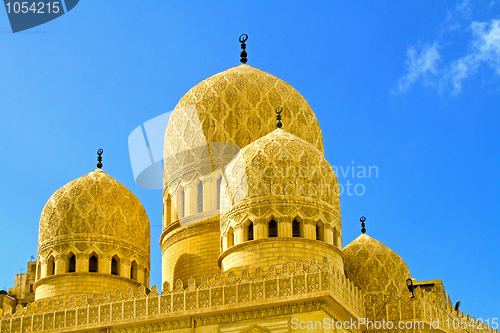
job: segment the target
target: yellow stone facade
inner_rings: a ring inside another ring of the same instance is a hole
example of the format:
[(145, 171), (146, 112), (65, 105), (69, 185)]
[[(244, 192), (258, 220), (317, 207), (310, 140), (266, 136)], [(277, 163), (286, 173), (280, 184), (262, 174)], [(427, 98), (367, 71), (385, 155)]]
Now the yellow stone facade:
[[(466, 320), (477, 324), (475, 319), (454, 309), (441, 280), (414, 281), (414, 298), (404, 284), (412, 277), (406, 263), (393, 250), (364, 233), (343, 249), (340, 203), (337, 178), (324, 156), (321, 129), (307, 101), (290, 85), (267, 73), (247, 65), (240, 65), (206, 79), (190, 90), (180, 101), (169, 121), (165, 136), (163, 211), (163, 231), (159, 241), (162, 252), (162, 291), (153, 285), (149, 290), (150, 252), (150, 226), (145, 210), (137, 198), (120, 183), (99, 169), (69, 183), (54, 193), (43, 209), (40, 221), (38, 261), (31, 263), (33, 270), (18, 277), (24, 286), (12, 289), (11, 295), (0, 294), (0, 333), (29, 332), (147, 332), (205, 333), (320, 332), (439, 332), (500, 333), (492, 328), (455, 329), (443, 323)], [(283, 128), (276, 129), (276, 106), (282, 106)], [(395, 329), (376, 327), (383, 322), (396, 325)], [(415, 325), (411, 328), (397, 328), (400, 324)], [(437, 328), (432, 326), (437, 320), (442, 324)]]
[(67, 184), (53, 194), (43, 209), (40, 220), (40, 225), (36, 281), (33, 287), (36, 300), (71, 296), (86, 293), (90, 295), (95, 292), (102, 296), (106, 290), (125, 289), (130, 287), (137, 291), (140, 285), (149, 286), (150, 256), (150, 231), (149, 220), (143, 207), (135, 195), (99, 168)]

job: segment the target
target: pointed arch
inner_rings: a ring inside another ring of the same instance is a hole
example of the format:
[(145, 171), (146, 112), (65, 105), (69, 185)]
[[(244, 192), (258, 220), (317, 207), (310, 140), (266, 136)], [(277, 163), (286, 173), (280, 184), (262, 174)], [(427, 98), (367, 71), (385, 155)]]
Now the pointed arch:
[(120, 269), (120, 258), (116, 255), (114, 255), (111, 260), (111, 274), (114, 275), (119, 275)]
[(164, 228), (169, 225), (171, 224), (172, 214), (172, 198), (170, 194), (168, 192), (166, 202), (164, 208), (163, 215), (164, 213)]
[(268, 223), (268, 237), (278, 237), (278, 228), (277, 223), (273, 217)]
[(216, 200), (217, 204), (216, 205), (217, 209), (220, 210), (220, 201), (221, 189), (221, 185), (222, 177), (219, 177), (216, 182)]
[(89, 257), (89, 272), (98, 272), (98, 257), (97, 253), (93, 252), (92, 252)]
[(298, 218), (295, 218), (292, 222), (292, 237), (303, 237), (302, 227), (301, 222), (299, 222)]
[(316, 223), (315, 230), (315, 239), (320, 241), (324, 241), (325, 240), (324, 231), (325, 230), (323, 222), (320, 220), (319, 219)]
[(138, 281), (137, 280), (138, 265), (137, 263), (134, 259), (131, 264), (130, 273), (130, 279)]
[(75, 272), (76, 272), (76, 255), (71, 252), (70, 252), (67, 257), (68, 259), (67, 269), (66, 271), (70, 273)]
[(53, 255), (50, 255), (47, 260), (47, 276), (50, 276), (55, 274), (55, 261)]
[(234, 246), (234, 230), (232, 226), (230, 227), (229, 228), (227, 234), (227, 248)]
[(246, 228), (246, 241), (250, 241), (254, 240), (254, 225), (252, 221), (250, 219), (249, 222)]
[(202, 180), (200, 180), (197, 185), (197, 211), (198, 213), (203, 212), (204, 209), (203, 204), (203, 184)]

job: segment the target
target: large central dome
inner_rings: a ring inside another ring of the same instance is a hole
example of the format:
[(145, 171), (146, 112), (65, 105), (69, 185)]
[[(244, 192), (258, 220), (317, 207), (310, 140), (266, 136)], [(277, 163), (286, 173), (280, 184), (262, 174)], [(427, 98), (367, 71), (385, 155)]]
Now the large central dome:
[(165, 166), (166, 176), (175, 174), (178, 170), (184, 166), (186, 161), (183, 153), (204, 145), (216, 142), (236, 144), (240, 149), (254, 141), (273, 131), (276, 127), (276, 115), (274, 111), (278, 106), (282, 106), (283, 129), (292, 134), (308, 142), (323, 152), (323, 140), (321, 130), (314, 113), (308, 103), (302, 95), (290, 85), (277, 77), (248, 65), (239, 65), (208, 78), (192, 88), (181, 98), (168, 123), (165, 138)]

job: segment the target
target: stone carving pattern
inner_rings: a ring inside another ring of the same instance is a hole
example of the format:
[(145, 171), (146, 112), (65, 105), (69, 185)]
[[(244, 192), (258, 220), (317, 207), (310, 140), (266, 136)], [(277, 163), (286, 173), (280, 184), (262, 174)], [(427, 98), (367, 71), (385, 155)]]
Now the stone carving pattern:
[(346, 276), (359, 288), (368, 293), (374, 293), (394, 291), (400, 292), (406, 289), (405, 280), (411, 277), (410, 272), (405, 262), (392, 250), (380, 242), (365, 234), (363, 234), (347, 246), (344, 250), (345, 257), (344, 262)]
[[(188, 166), (199, 161), (201, 152), (195, 152), (196, 148), (201, 149), (206, 149), (208, 143), (232, 143), (241, 148), (247, 145), (275, 129), (276, 119), (273, 110), (278, 106), (282, 106), (284, 120), (283, 128), (309, 142), (323, 152), (323, 140), (318, 121), (306, 100), (290, 85), (270, 74), (247, 65), (241, 65), (215, 75), (199, 83), (184, 95), (179, 102), (171, 116), (167, 126), (165, 137), (165, 189), (177, 178), (178, 170), (193, 169)], [(222, 154), (212, 149), (212, 156)]]
[(102, 240), (108, 243), (112, 240), (116, 240), (120, 245), (129, 244), (143, 255), (149, 257), (150, 239), (149, 222), (145, 210), (135, 195), (113, 178), (101, 170), (96, 170), (67, 184), (55, 192), (44, 207), (40, 218), (39, 245), (39, 252), (43, 252), (47, 248), (53, 247), (61, 243), (66, 243), (83, 235)]
[(242, 149), (237, 157), (228, 164), (221, 182), (221, 231), (224, 231), (230, 220), (235, 220), (237, 225), (247, 222), (244, 218), (249, 211), (258, 218), (263, 218), (262, 213), (272, 209), (278, 212), (283, 216), (291, 216), (297, 214), (304, 214), (327, 222), (329, 228), (334, 226), (340, 231), (340, 212), (339, 185), (334, 171), (321, 152), (306, 142), (280, 129), (279, 128)]
[[(149, 309), (159, 305), (161, 314), (168, 314), (172, 308), (172, 295), (179, 295), (184, 299), (189, 292), (197, 295), (196, 309), (228, 304), (226, 288), (235, 288), (234, 303), (250, 302), (254, 298), (251, 291), (258, 291), (260, 299), (280, 297), (287, 297), (293, 294), (315, 292), (320, 290), (327, 292), (352, 313), (359, 317), (367, 317), (373, 320), (377, 309), (387, 301), (387, 311), (383, 311), (377, 319), (402, 320), (417, 318), (414, 313), (423, 319), (438, 319), (442, 321), (451, 318), (475, 320), (464, 313), (456, 314), (451, 305), (445, 304), (432, 293), (418, 291), (413, 301), (407, 290), (364, 295), (342, 273), (325, 262), (320, 267), (313, 259), (306, 270), (303, 263), (298, 261), (291, 273), (287, 264), (281, 265), (281, 272), (277, 272), (277, 268), (273, 266), (268, 267), (266, 275), (260, 267), (250, 272), (246, 270), (241, 272), (241, 279), (237, 279), (236, 275), (226, 276), (216, 274), (211, 284), (206, 276), (198, 287), (193, 282), (186, 290), (178, 283), (173, 293), (165, 289), (161, 295), (153, 288), (149, 295), (139, 295), (137, 298), (129, 294), (124, 300), (117, 296), (111, 303), (109, 299), (99, 300), (93, 298), (90, 305), (84, 297), (72, 302), (62, 311), (53, 307), (51, 303), (37, 302), (35, 312), (30, 304), (24, 309), (18, 309), (13, 316), (11, 309), (7, 309), (0, 319), (0, 333), (27, 332), (33, 327), (32, 332), (50, 330), (56, 328), (86, 327), (87, 323), (96, 323), (100, 321), (122, 321), (122, 308), (124, 313), (123, 318), (146, 318), (159, 315)], [(285, 309), (272, 310), (268, 315), (265, 309), (257, 309), (251, 312), (202, 317), (196, 318), (196, 322), (205, 325), (275, 315), (308, 311), (317, 306), (311, 303), (307, 307), (291, 305)], [(500, 333), (496, 329), (469, 329), (469, 333)], [(168, 327), (190, 327), (190, 322), (169, 322)], [(144, 305), (147, 299), (148, 311), (143, 313), (133, 310)], [(189, 311), (188, 304), (176, 305), (178, 311)], [(203, 299), (203, 293), (219, 299), (212, 303), (209, 298)], [(328, 284), (323, 283), (324, 276), (329, 280)], [(275, 287), (277, 292), (267, 290)], [(274, 283), (270, 288), (268, 282)], [(329, 285), (329, 290), (323, 287)]]

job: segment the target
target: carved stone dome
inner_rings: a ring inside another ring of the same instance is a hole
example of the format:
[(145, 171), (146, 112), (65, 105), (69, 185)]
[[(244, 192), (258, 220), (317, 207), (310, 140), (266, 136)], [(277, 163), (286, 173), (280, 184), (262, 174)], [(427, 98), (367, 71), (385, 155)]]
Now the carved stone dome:
[[(337, 178), (332, 168), (323, 156), (322, 152), (306, 141), (281, 129), (275, 129), (274, 131), (243, 148), (235, 158), (228, 165), (221, 186), (221, 215), (226, 215), (238, 205), (243, 204), (252, 211), (251, 202), (256, 202), (262, 200), (269, 203), (273, 201), (282, 203), (276, 209), (289, 209), (292, 202), (307, 207), (304, 213), (309, 216), (313, 216), (319, 213), (318, 209), (329, 215), (326, 219), (333, 223), (340, 223), (340, 205)], [(256, 210), (262, 210), (261, 206), (257, 205)]]
[[(219, 257), (219, 265), (225, 272), (236, 269), (264, 266), (281, 261), (294, 262), (298, 260), (306, 261), (325, 258), (343, 273), (343, 254), (341, 250), (341, 229), (339, 191), (336, 175), (321, 151), (308, 142), (281, 129), (277, 129), (243, 148), (227, 166), (222, 178), (220, 199), (221, 203), (221, 216), (220, 225), (222, 253)], [(270, 247), (279, 251), (269, 251)]]
[(408, 267), (401, 257), (387, 246), (365, 234), (361, 234), (352, 242), (344, 248), (345, 259), (344, 260), (344, 268), (346, 276), (359, 288), (366, 292), (371, 292), (394, 291), (396, 287), (400, 293), (406, 286), (406, 280), (411, 277)]
[(243, 148), (240, 152), (228, 165), (222, 181), (221, 192), (221, 214), (225, 214), (233, 208), (233, 206), (246, 199), (262, 197), (274, 197), (287, 196), (296, 198), (299, 202), (305, 200), (311, 200), (331, 207), (331, 213), (336, 216), (333, 220), (340, 219), (340, 203), (338, 193), (338, 185), (337, 178), (332, 168), (324, 157), (322, 152), (306, 141), (281, 129), (275, 129), (274, 131)]
[[(165, 171), (166, 185), (175, 178), (179, 170), (203, 156), (209, 155), (208, 151), (191, 151), (198, 156), (186, 156), (181, 152), (186, 152), (213, 142), (234, 144), (239, 149), (262, 137), (275, 129), (276, 123), (275, 108), (279, 106), (283, 108), (282, 116), (284, 120), (283, 129), (305, 140), (322, 152), (323, 148), (323, 140), (320, 127), (313, 111), (303, 96), (289, 84), (270, 74), (248, 65), (239, 65), (208, 78), (195, 86), (182, 97), (169, 119), (165, 136)], [(212, 157), (215, 153), (209, 152)]]
[(47, 202), (41, 214), (39, 234), (39, 253), (43, 253), (46, 249), (57, 247), (58, 244), (72, 242), (82, 250), (91, 241), (101, 247), (120, 247), (125, 251), (129, 250), (135, 252), (149, 262), (150, 246), (150, 227), (147, 215), (142, 205), (136, 196), (116, 180), (100, 169), (97, 169), (84, 176), (70, 182), (55, 192)]

